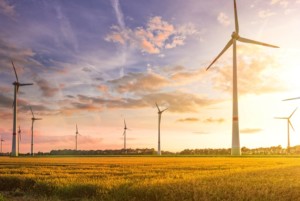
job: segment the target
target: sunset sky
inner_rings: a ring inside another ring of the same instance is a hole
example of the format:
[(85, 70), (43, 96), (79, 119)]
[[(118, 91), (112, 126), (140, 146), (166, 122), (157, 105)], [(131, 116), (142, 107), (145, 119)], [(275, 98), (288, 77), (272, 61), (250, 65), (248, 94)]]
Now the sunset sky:
[[(114, 0), (64, 1), (30, 0), (26, 1), (8, 0), (0, 0), (0, 134), (5, 141), (3, 145), (3, 152), (11, 152), (12, 124), (13, 83), (15, 79), (10, 60), (14, 60), (20, 82), (33, 82), (34, 86), (25, 86), (20, 88), (18, 96), (18, 123), (22, 131), (22, 139), (19, 152), (26, 153), (30, 151), (31, 118), (30, 105), (37, 116), (44, 119), (35, 123), (35, 151), (48, 151), (56, 149), (75, 149), (75, 126), (77, 122), (80, 135), (78, 139), (78, 149), (121, 149), (123, 145), (123, 122), (125, 117), (127, 124), (127, 148), (157, 148), (157, 125), (158, 117), (155, 101), (163, 108), (170, 108), (162, 114), (161, 135), (161, 144), (162, 150), (176, 151), (199, 148), (231, 148), (232, 93), (232, 48), (208, 71), (204, 70), (224, 47), (229, 40), (234, 29), (233, 0), (227, 0), (150, 0)], [(239, 100), (240, 144), (247, 147), (287, 146), (287, 120), (276, 120), (274, 116), (283, 117), (289, 116), (296, 107), (300, 106), (300, 100), (282, 101), (287, 98), (300, 97), (300, 0), (237, 0), (240, 29), (240, 36), (280, 46), (278, 49), (238, 43), (237, 51)], [(291, 146), (300, 145), (300, 107), (291, 120), (295, 129), (291, 134)]]

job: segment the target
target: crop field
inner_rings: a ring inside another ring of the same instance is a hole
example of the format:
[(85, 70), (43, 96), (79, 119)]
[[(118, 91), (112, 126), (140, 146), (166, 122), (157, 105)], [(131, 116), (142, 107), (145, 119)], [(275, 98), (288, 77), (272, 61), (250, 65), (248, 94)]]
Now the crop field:
[(139, 201), (146, 200), (153, 201), (158, 200), (169, 201), (176, 200), (180, 201), (187, 200), (300, 200), (300, 157), (294, 157), (54, 157), (18, 158), (0, 157), (0, 200), (106, 200)]

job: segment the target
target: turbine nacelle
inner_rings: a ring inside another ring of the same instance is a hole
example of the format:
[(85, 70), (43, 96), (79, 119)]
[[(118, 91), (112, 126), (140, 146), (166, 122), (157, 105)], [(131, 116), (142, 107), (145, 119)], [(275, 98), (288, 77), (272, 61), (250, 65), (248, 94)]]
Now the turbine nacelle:
[(233, 32), (231, 36), (232, 38), (233, 39), (234, 39), (238, 40), (240, 37), (238, 33), (234, 32)]

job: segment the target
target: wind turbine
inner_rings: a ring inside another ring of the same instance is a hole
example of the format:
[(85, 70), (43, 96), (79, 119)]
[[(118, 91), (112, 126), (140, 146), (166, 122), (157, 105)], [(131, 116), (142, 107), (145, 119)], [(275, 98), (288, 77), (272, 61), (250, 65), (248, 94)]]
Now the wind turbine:
[(290, 119), (293, 115), (297, 109), (298, 108), (296, 108), (289, 117), (275, 117), (275, 119), (283, 119), (287, 120), (287, 135), (288, 133), (287, 137), (288, 135), (287, 144), (287, 149), (289, 153), (290, 147), (290, 134), (289, 127), (291, 126), (294, 131), (295, 131), (293, 126), (290, 120)]
[(17, 74), (13, 61), (12, 62), (11, 60), (12, 64), (16, 78), (16, 80), (17, 81), (13, 82), (14, 88), (14, 94), (13, 111), (13, 130), (12, 145), (12, 149), (11, 156), (18, 156), (18, 140), (16, 132), (17, 118), (17, 96), (20, 85), (21, 86), (33, 85), (33, 83), (21, 83), (19, 82)]
[(34, 114), (31, 107), (30, 108), (32, 115), (32, 119), (31, 117), (32, 122), (32, 126), (31, 131), (32, 131), (31, 136), (31, 156), (35, 155), (34, 154), (33, 149), (33, 129), (34, 121), (38, 120), (42, 120), (42, 118), (35, 118)]
[(232, 144), (231, 155), (241, 155), (240, 143), (239, 134), (239, 128), (238, 107), (238, 99), (237, 78), (237, 72), (236, 45), (236, 41), (253, 44), (265, 46), (270, 47), (277, 48), (279, 47), (261, 42), (260, 42), (245, 38), (239, 36), (239, 28), (237, 11), (236, 0), (234, 0), (234, 5), (235, 27), (235, 31), (232, 33), (231, 38), (224, 48), (219, 54), (206, 69), (207, 70), (216, 62), (231, 45), (233, 45), (233, 108), (232, 129)]
[(19, 141), (18, 146), (18, 154), (19, 152), (19, 147), (21, 140), (21, 130), (19, 125), (18, 136), (18, 143)]
[(158, 155), (161, 155), (161, 150), (160, 135), (160, 128), (161, 120), (161, 116), (164, 111), (168, 109), (168, 108), (163, 109), (165, 110), (160, 110), (159, 105), (158, 107), (157, 103), (155, 103), (158, 110)]
[(124, 138), (124, 149), (125, 153), (127, 153), (126, 144), (126, 130), (128, 129), (126, 123), (125, 118), (124, 120), (124, 130), (123, 134)]
[(78, 131), (78, 128), (76, 123), (76, 127), (75, 140), (76, 140), (75, 149), (77, 152), (77, 145), (78, 135), (80, 135)]
[(0, 152), (2, 155), (2, 142), (4, 142), (3, 138), (2, 137), (1, 135), (1, 141), (0, 139), (1, 145), (1, 152)]

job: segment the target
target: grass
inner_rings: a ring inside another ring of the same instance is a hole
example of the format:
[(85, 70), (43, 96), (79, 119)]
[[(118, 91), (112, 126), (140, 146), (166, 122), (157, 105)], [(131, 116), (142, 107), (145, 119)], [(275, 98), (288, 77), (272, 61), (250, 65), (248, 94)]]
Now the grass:
[(294, 157), (81, 157), (77, 158), (71, 157), (61, 157), (49, 158), (45, 157), (31, 158), (18, 158), (0, 157), (0, 191), (13, 193), (20, 192), (22, 197), (30, 196), (52, 200), (94, 200), (137, 201), (148, 200), (152, 201), (159, 200), (176, 200), (180, 201), (185, 200), (300, 200), (300, 157)]

